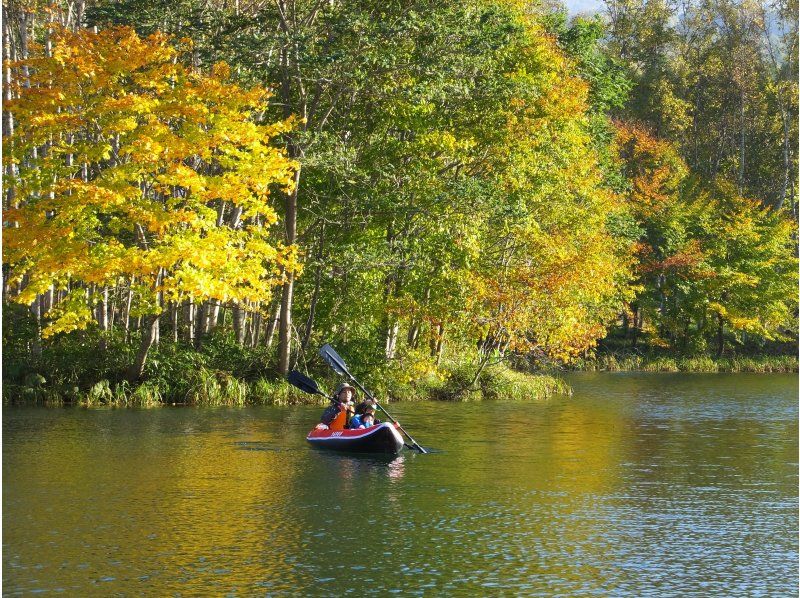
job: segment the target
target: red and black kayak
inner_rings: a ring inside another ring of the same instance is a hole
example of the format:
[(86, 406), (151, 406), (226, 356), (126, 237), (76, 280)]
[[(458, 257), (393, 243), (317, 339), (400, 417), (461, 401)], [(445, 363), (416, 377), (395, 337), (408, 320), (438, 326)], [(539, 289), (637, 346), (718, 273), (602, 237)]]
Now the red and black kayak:
[(333, 450), (360, 453), (383, 453), (396, 454), (400, 452), (404, 445), (403, 438), (393, 423), (381, 423), (368, 428), (358, 429), (333, 430), (327, 429), (314, 429), (307, 435), (307, 441), (314, 446)]

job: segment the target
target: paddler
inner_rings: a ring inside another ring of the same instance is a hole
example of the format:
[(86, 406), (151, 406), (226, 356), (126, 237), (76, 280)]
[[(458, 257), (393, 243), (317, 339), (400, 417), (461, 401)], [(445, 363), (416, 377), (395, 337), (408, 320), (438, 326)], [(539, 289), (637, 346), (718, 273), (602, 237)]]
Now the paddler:
[(321, 419), (321, 423), (318, 428), (325, 426), (332, 430), (342, 430), (348, 427), (349, 422), (355, 410), (354, 406), (355, 388), (346, 383), (343, 383), (338, 386), (334, 395), (335, 404), (329, 406), (323, 413)]

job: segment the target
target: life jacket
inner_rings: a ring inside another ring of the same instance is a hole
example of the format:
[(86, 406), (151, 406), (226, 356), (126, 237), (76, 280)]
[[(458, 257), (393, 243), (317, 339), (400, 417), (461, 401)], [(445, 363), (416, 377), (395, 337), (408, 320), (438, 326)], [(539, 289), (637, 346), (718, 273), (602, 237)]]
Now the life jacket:
[(333, 405), (329, 405), (324, 411), (321, 417), (321, 422), (327, 426), (330, 426), (331, 423), (339, 413), (339, 407), (338, 403)]
[(339, 408), (339, 412), (334, 418), (329, 425), (329, 429), (334, 430), (344, 430), (347, 423), (347, 412), (345, 408), (340, 405)]
[(343, 430), (348, 427), (350, 418), (352, 411), (352, 404), (349, 405), (351, 409), (349, 409), (343, 404), (339, 403), (337, 406), (339, 411), (329, 425), (329, 429), (334, 430)]

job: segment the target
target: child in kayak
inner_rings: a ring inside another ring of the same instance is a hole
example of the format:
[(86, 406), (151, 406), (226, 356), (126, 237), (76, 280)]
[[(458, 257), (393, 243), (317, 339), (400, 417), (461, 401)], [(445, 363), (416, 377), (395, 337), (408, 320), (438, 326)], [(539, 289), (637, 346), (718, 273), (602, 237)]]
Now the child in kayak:
[(350, 429), (359, 429), (368, 428), (376, 424), (374, 407), (368, 406), (364, 408), (363, 413), (354, 415), (350, 422)]
[(355, 408), (355, 415), (362, 415), (368, 407), (374, 410), (378, 408), (374, 400), (370, 399), (365, 399), (359, 403)]
[(337, 389), (334, 396), (338, 402), (326, 408), (321, 417), (321, 423), (316, 426), (319, 429), (343, 430), (347, 427), (354, 411), (354, 406), (353, 399), (355, 395), (355, 388), (345, 383), (341, 383)]

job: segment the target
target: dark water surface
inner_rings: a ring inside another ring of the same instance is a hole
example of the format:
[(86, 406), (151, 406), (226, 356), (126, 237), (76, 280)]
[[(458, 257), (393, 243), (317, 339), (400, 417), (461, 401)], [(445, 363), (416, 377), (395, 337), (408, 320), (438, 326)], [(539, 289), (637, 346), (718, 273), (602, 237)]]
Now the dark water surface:
[(393, 404), (393, 411), (421, 443), (439, 451), (430, 455), (406, 453), (394, 459), (357, 458), (314, 451), (303, 440), (321, 410), (317, 408), (106, 410), (10, 408), (3, 409), (3, 594), (59, 591), (71, 595), (331, 595), (393, 592), (414, 595), (797, 596), (798, 560), (798, 383), (795, 375), (580, 374), (569, 377), (576, 395), (538, 403)]

